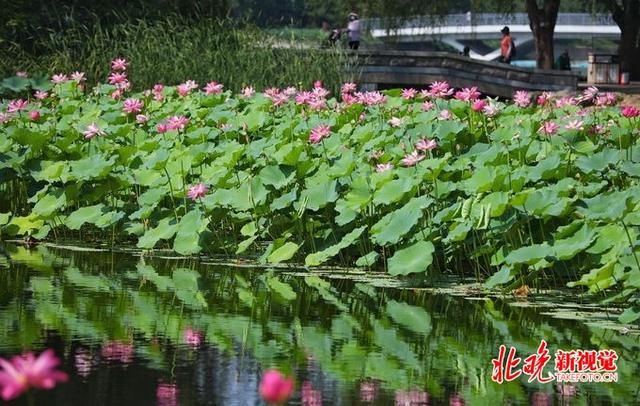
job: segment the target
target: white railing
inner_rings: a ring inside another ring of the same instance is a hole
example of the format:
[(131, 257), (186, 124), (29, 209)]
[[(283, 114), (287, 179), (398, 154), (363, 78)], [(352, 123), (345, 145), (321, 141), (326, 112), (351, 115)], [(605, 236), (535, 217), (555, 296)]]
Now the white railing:
[[(501, 14), (491, 13), (464, 13), (462, 14), (452, 14), (444, 16), (418, 16), (403, 20), (399, 25), (393, 26), (394, 29), (399, 28), (430, 27), (458, 26), (509, 25), (529, 25), (528, 15), (525, 13)], [(617, 26), (610, 15), (606, 14), (574, 13), (559, 13), (557, 19), (556, 26), (562, 25), (597, 26)], [(363, 19), (362, 24), (367, 30), (382, 29), (389, 27), (389, 20), (382, 18), (374, 18), (370, 19)]]

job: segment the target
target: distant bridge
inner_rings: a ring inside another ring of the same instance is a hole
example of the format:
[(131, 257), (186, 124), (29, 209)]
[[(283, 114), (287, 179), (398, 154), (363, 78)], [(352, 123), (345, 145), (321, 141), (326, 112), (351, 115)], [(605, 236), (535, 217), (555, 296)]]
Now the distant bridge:
[(431, 82), (445, 80), (455, 87), (466, 87), (477, 86), (481, 92), (492, 96), (511, 97), (516, 90), (543, 91), (576, 91), (578, 84), (578, 76), (575, 72), (554, 70), (524, 69), (507, 64), (475, 60), (459, 55), (443, 52), (372, 50), (362, 50), (357, 52), (359, 71), (355, 74), (362, 89), (372, 90), (380, 88), (405, 87), (427, 88)]
[[(436, 40), (447, 44), (460, 52), (465, 48), (461, 40), (474, 40), (501, 39), (500, 31), (505, 25), (509, 26), (511, 34), (517, 47), (533, 40), (528, 17), (526, 13), (516, 13), (508, 15), (496, 14), (467, 14), (454, 14), (442, 17), (417, 17), (407, 20), (399, 27), (390, 29), (386, 28), (382, 19), (371, 19), (363, 20), (363, 25), (371, 34), (375, 38), (392, 38), (396, 41), (403, 42), (422, 42), (430, 40)], [(585, 13), (562, 13), (558, 15), (555, 30), (554, 38), (580, 38), (589, 37), (612, 38), (620, 38), (620, 29), (609, 15), (596, 15)], [(471, 49), (470, 58), (488, 61), (498, 58), (501, 50), (497, 49), (485, 54), (481, 54)]]

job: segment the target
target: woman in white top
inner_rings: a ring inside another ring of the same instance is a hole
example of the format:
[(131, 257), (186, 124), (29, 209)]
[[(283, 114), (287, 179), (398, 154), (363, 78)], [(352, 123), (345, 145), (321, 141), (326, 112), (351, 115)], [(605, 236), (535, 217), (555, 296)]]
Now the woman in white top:
[(360, 41), (360, 22), (357, 13), (350, 13), (348, 16), (349, 23), (348, 24), (347, 30), (349, 38), (349, 42), (348, 43), (350, 48), (354, 50), (358, 49)]

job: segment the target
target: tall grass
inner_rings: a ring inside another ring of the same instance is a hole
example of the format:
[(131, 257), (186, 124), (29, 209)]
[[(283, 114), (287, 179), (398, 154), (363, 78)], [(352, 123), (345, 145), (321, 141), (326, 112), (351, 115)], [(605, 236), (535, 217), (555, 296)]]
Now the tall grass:
[(15, 44), (0, 51), (0, 76), (10, 76), (19, 70), (48, 73), (67, 72), (78, 70), (86, 72), (90, 82), (104, 81), (109, 73), (109, 61), (116, 56), (124, 56), (131, 61), (130, 78), (137, 89), (147, 88), (156, 83), (175, 84), (188, 78), (203, 83), (212, 79), (224, 83), (227, 89), (238, 90), (245, 85), (251, 85), (259, 89), (270, 86), (284, 86), (302, 83), (307, 86), (314, 80), (322, 80), (328, 88), (336, 89), (342, 81), (352, 79), (346, 74), (354, 69), (347, 69), (354, 59), (340, 50), (324, 50), (301, 47), (299, 43), (280, 40), (252, 26), (242, 25), (226, 20), (202, 19), (192, 20), (177, 16), (171, 16), (161, 21), (148, 22), (141, 20), (120, 24), (107, 28), (97, 25), (91, 27), (79, 26), (41, 38), (36, 45), (37, 54), (28, 53)]

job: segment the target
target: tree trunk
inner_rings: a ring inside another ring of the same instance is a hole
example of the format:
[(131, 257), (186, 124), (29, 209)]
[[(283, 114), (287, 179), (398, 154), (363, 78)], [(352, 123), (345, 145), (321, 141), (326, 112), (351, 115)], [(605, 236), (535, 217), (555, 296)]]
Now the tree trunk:
[(559, 9), (560, 0), (542, 0), (542, 7), (538, 7), (538, 0), (526, 0), (526, 8), (529, 19), (529, 24), (534, 37), (536, 53), (536, 63), (538, 68), (547, 69), (553, 69), (554, 57), (553, 37)]
[(632, 80), (640, 80), (640, 0), (622, 0), (621, 4), (614, 0), (602, 0), (612, 14), (614, 20), (620, 28), (621, 32), (621, 36), (618, 51), (620, 58), (622, 72), (630, 72)]

